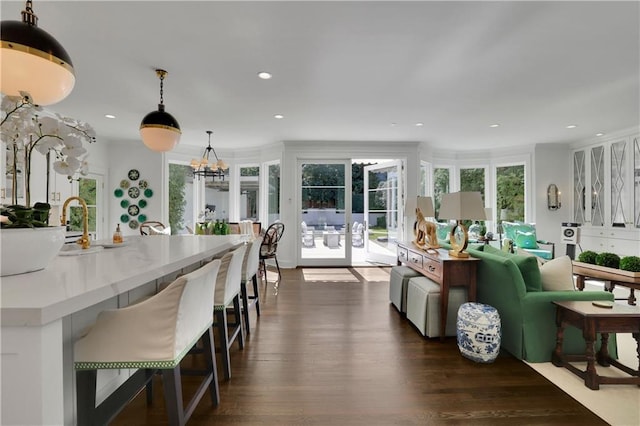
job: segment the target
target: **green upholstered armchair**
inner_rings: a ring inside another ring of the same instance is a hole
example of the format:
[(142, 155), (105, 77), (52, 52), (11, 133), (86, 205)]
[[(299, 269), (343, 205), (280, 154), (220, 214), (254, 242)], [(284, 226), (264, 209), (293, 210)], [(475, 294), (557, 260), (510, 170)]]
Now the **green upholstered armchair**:
[[(603, 291), (543, 291), (540, 271), (535, 257), (512, 255), (486, 245), (480, 245), (467, 248), (471, 256), (480, 258), (477, 274), (477, 301), (495, 307), (501, 316), (502, 334), (501, 347), (516, 357), (531, 362), (549, 362), (556, 343), (556, 326), (555, 322), (556, 308), (552, 301), (580, 301), (613, 300), (613, 294)], [(584, 354), (586, 345), (581, 331), (574, 327), (570, 326), (565, 329), (563, 346), (565, 354)], [(617, 352), (615, 335), (610, 335), (609, 350), (612, 357), (617, 357)]]
[[(514, 248), (523, 249), (545, 260), (552, 260), (555, 256), (555, 245), (553, 242), (537, 239), (536, 233), (535, 224), (531, 224), (515, 222), (508, 222), (504, 221), (501, 223), (504, 233), (504, 238), (513, 242)], [(550, 248), (545, 249), (540, 247), (541, 245), (550, 246)]]

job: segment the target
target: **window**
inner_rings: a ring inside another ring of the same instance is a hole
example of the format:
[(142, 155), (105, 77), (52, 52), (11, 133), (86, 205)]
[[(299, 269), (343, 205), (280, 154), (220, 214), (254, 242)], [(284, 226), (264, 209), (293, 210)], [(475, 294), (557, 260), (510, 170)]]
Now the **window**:
[(189, 229), (195, 229), (193, 225), (193, 210), (194, 206), (193, 197), (193, 176), (192, 169), (189, 165), (173, 164), (169, 164), (169, 223), (173, 235), (186, 231), (190, 233)]
[(259, 182), (260, 168), (257, 166), (252, 166), (250, 167), (240, 167), (240, 208), (239, 213), (240, 220), (247, 220), (258, 221), (259, 195)]
[(437, 218), (441, 201), (442, 195), (450, 192), (450, 168), (434, 168), (434, 193), (433, 191), (434, 198), (434, 207), (436, 216)]
[(514, 166), (496, 167), (497, 217), (500, 220), (513, 221), (524, 221), (525, 215), (525, 165), (512, 165)]
[(480, 192), (484, 201), (485, 195), (485, 168), (460, 168), (460, 191), (469, 192)]
[[(88, 230), (95, 240), (97, 234), (98, 200), (98, 186), (96, 178), (78, 178), (78, 196), (84, 200), (87, 205), (88, 211)], [(74, 231), (83, 231), (83, 215), (81, 205), (69, 207), (69, 230)]]
[(268, 216), (267, 219), (267, 225), (280, 219), (280, 162), (267, 165), (268, 172), (267, 179), (268, 190), (267, 211)]
[(420, 181), (418, 191), (418, 195), (427, 196), (429, 195), (430, 181), (429, 177), (430, 164), (421, 160), (420, 169), (420, 177), (419, 175)]

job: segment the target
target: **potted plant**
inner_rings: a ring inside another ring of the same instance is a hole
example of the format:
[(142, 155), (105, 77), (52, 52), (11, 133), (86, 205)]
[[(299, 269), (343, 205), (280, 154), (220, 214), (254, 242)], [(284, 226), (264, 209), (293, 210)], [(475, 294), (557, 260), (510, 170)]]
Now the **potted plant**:
[[(0, 105), (0, 126), (2, 141), (7, 154), (7, 173), (13, 176), (11, 206), (0, 206), (0, 239), (2, 246), (2, 261), (0, 275), (10, 275), (43, 269), (57, 253), (64, 242), (64, 226), (49, 226), (48, 220), (50, 205), (41, 202), (31, 205), (31, 160), (35, 152), (45, 155), (50, 154), (55, 155), (53, 166), (54, 171), (72, 178), (76, 172), (84, 175), (88, 172), (87, 151), (82, 145), (84, 141), (91, 143), (95, 141), (95, 132), (88, 124), (69, 118), (47, 112), (31, 102), (27, 93), (20, 97), (4, 96)], [(24, 205), (18, 205), (18, 181), (17, 176), (20, 171), (24, 177)]]

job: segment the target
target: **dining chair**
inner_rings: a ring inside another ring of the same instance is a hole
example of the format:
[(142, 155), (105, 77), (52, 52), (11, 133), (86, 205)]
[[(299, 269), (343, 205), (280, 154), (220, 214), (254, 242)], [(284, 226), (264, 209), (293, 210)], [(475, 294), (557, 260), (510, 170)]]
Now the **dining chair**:
[[(105, 310), (99, 314), (93, 327), (74, 344), (74, 363), (76, 379), (77, 425), (108, 424), (144, 386), (148, 386), (156, 371), (161, 371), (168, 417), (170, 425), (184, 425), (208, 389), (213, 405), (219, 405), (219, 392), (212, 330), (215, 287), (221, 261), (215, 260), (194, 271), (178, 278), (157, 294), (136, 304), (124, 308)], [(202, 338), (206, 370), (190, 373), (204, 376), (201, 383), (185, 409), (183, 404), (180, 362)], [(96, 407), (96, 389), (98, 369), (139, 369), (102, 402)]]
[(261, 245), (259, 259), (262, 272), (266, 283), (267, 281), (267, 275), (266, 260), (273, 259), (275, 262), (278, 274), (278, 278), (277, 282), (279, 282), (281, 278), (281, 273), (277, 258), (277, 251), (278, 243), (282, 237), (285, 228), (283, 222), (274, 222), (268, 227), (263, 236), (263, 240)]
[[(255, 304), (257, 316), (260, 316), (260, 302), (257, 276), (259, 267), (259, 253), (263, 237), (259, 237), (248, 243), (246, 252), (243, 263), (242, 270), (241, 295), (242, 297), (244, 321), (246, 334), (250, 334), (250, 327), (249, 308)], [(253, 294), (248, 296), (247, 285), (250, 280), (253, 286)]]
[(167, 227), (162, 223), (158, 221), (144, 221), (139, 227), (140, 234), (144, 236), (149, 235), (170, 235), (171, 231), (170, 227)]
[[(231, 376), (231, 370), (229, 350), (237, 338), (240, 350), (244, 348), (244, 332), (242, 323), (241, 298), (242, 265), (247, 247), (243, 245), (226, 253), (221, 260), (221, 265), (216, 278), (213, 312), (213, 325), (218, 331), (224, 374), (227, 381)], [(227, 316), (230, 312), (230, 308), (233, 315), (233, 323), (228, 322)]]

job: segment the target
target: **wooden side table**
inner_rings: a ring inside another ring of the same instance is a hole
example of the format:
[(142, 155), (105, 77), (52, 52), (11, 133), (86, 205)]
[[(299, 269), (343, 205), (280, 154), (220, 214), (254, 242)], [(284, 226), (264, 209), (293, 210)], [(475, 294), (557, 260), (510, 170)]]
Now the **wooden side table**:
[(405, 264), (435, 282), (441, 286), (440, 301), (440, 323), (439, 332), (441, 341), (445, 340), (445, 335), (449, 296), (449, 288), (454, 287), (468, 287), (468, 301), (475, 302), (476, 298), (477, 266), (480, 259), (471, 257), (467, 258), (456, 258), (449, 255), (447, 250), (442, 249), (429, 251), (425, 251), (416, 247), (412, 243), (398, 242), (398, 265)]
[[(635, 370), (610, 357), (608, 351), (608, 341), (609, 333), (631, 333), (638, 344), (638, 354), (640, 358), (640, 309), (626, 305), (614, 303), (612, 308), (594, 306), (591, 301), (564, 301), (562, 302), (553, 302), (557, 307), (556, 319), (557, 329), (556, 347), (552, 357), (552, 363), (558, 367), (564, 367), (583, 379), (587, 387), (594, 390), (598, 390), (600, 384), (635, 384), (640, 386), (640, 366)], [(586, 348), (585, 355), (566, 355), (562, 354), (563, 333), (566, 325), (572, 325), (582, 330), (586, 341)], [(628, 374), (631, 377), (610, 377), (598, 375), (595, 365), (596, 360), (599, 365), (607, 367), (614, 366)], [(587, 365), (586, 370), (581, 370), (569, 362), (586, 361)], [(596, 355), (595, 346), (597, 333), (601, 333), (601, 347)]]

